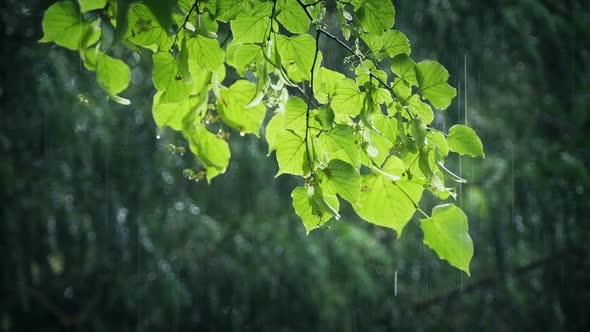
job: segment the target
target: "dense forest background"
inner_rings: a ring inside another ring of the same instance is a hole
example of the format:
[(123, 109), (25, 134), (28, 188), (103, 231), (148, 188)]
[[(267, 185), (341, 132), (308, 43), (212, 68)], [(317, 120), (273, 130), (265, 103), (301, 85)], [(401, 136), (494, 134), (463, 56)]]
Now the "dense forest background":
[[(42, 13), (53, 1), (3, 1), (0, 5), (0, 202), (0, 250), (3, 254), (0, 287), (0, 331), (242, 331), (543, 330), (586, 331), (590, 329), (590, 225), (586, 213), (590, 203), (590, 91), (590, 4), (586, 1), (480, 1), (396, 0), (396, 27), (409, 36), (416, 59), (436, 59), (447, 67), (459, 95), (448, 110), (438, 115), (437, 124), (466, 122), (478, 131), (486, 147), (486, 159), (457, 158), (449, 161), (470, 182), (458, 188), (458, 204), (468, 213), (475, 249), (470, 278), (438, 258), (424, 246), (416, 223), (410, 223), (401, 239), (384, 229), (360, 221), (349, 206), (342, 211), (343, 219), (308, 235), (291, 207), (290, 190), (297, 182), (285, 175), (274, 179), (277, 168), (263, 141), (234, 134), (231, 139), (232, 162), (226, 174), (208, 184), (186, 180), (182, 171), (193, 166), (192, 157), (172, 152), (168, 144), (181, 145), (183, 140), (170, 131), (157, 129), (151, 115), (150, 58), (130, 56), (124, 60), (132, 66), (132, 88), (123, 94), (134, 102), (131, 106), (121, 106), (105, 100), (92, 75), (81, 66), (77, 53), (40, 43)], [(346, 72), (344, 52), (322, 40), (326, 66)], [(425, 196), (426, 208), (434, 198)]]

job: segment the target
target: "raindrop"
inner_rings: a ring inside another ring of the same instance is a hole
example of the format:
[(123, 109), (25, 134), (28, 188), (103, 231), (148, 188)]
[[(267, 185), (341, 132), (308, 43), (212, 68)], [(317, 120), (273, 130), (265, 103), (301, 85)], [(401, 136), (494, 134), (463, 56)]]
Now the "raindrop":
[(200, 212), (200, 208), (198, 206), (194, 205), (192, 205), (190, 209), (191, 214), (196, 215), (198, 215)]
[(69, 298), (67, 299), (72, 299), (74, 294), (73, 293), (73, 288), (71, 287), (67, 287), (64, 292), (64, 297)]
[(243, 137), (244, 137), (246, 133), (242, 131), (240, 131), (240, 136)]
[(156, 139), (158, 140), (162, 137), (159, 135), (160, 134), (156, 135)]
[(395, 270), (394, 275), (394, 296), (397, 296), (398, 288), (398, 277), (397, 270)]

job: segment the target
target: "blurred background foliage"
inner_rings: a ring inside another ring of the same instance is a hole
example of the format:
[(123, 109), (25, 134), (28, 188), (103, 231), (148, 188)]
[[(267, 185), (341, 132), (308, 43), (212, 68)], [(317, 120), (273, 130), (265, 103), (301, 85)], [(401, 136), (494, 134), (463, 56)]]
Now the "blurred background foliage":
[[(3, 254), (0, 289), (0, 331), (250, 331), (545, 330), (588, 331), (590, 324), (587, 308), (590, 304), (590, 227), (586, 211), (590, 205), (590, 151), (587, 140), (590, 127), (590, 5), (584, 0), (460, 1), (396, 0), (396, 27), (409, 35), (415, 59), (435, 58), (447, 67), (460, 94), (448, 111), (438, 114), (436, 122), (442, 129), (460, 121), (476, 128), (486, 147), (486, 159), (456, 158), (449, 163), (470, 181), (458, 189), (458, 202), (470, 217), (470, 232), (476, 246), (471, 279), (450, 266), (425, 247), (416, 223), (410, 223), (399, 240), (389, 231), (359, 221), (350, 207), (343, 211), (344, 219), (307, 235), (291, 207), (289, 194), (296, 181), (284, 175), (274, 180), (277, 168), (262, 141), (234, 134), (231, 139), (232, 161), (227, 173), (209, 186), (184, 179), (183, 170), (195, 166), (190, 156), (172, 152), (168, 144), (180, 146), (184, 142), (169, 130), (158, 131), (150, 115), (152, 88), (149, 58), (126, 52), (123, 59), (133, 67), (132, 88), (123, 94), (134, 102), (129, 108), (108, 102), (74, 52), (40, 43), (42, 13), (53, 1), (5, 1), (0, 4), (1, 61), (0, 82), (0, 201), (0, 250)], [(322, 39), (326, 66), (347, 72), (344, 51)], [(425, 210), (430, 210), (433, 197), (425, 197)]]

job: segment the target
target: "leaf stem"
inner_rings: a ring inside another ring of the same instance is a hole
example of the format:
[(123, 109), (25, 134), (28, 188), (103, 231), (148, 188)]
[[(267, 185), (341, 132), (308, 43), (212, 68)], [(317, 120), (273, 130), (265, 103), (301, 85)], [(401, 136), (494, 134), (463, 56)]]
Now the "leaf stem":
[(415, 202), (403, 188), (399, 186), (396, 182), (392, 181), (392, 183), (407, 197), (413, 205), (416, 210), (421, 213), (424, 217), (428, 218), (432, 218), (429, 215), (418, 206), (417, 202)]

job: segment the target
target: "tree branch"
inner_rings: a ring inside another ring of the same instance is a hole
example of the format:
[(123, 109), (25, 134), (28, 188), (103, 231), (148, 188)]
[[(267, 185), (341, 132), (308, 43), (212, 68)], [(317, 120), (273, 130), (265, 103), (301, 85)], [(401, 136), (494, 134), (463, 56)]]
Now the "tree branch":
[[(456, 288), (444, 294), (423, 300), (416, 301), (414, 305), (416, 310), (422, 310), (425, 308), (435, 305), (443, 304), (448, 302), (452, 299), (478, 290), (485, 287), (490, 287), (503, 279), (501, 275), (493, 275), (485, 277), (474, 283), (465, 287)], [(539, 268), (543, 266), (548, 262), (554, 259), (562, 257), (572, 253), (568, 251), (562, 251), (562, 252), (530, 262), (531, 263), (515, 268), (510, 274), (513, 276), (520, 276)]]
[[(314, 71), (316, 64), (319, 51), (319, 46), (320, 30), (317, 30), (316, 33), (315, 47), (314, 58), (310, 72), (311, 76), (310, 81), (310, 93), (308, 97), (307, 103), (306, 118), (306, 127), (304, 140), (306, 147), (308, 162), (312, 163), (311, 155), (309, 150), (308, 139), (310, 110), (313, 96), (314, 92)], [(313, 166), (311, 166), (311, 172), (313, 175)], [(313, 148), (313, 140), (312, 142), (312, 150)]]
[(177, 42), (178, 36), (180, 32), (186, 25), (193, 11), (197, 10), (197, 12), (199, 12), (198, 7), (198, 0), (195, 0), (194, 4), (193, 5), (190, 9), (184, 20), (183, 24), (180, 26), (176, 32), (175, 36), (171, 49), (175, 46)]
[[(364, 58), (360, 55), (349, 46), (338, 38), (326, 30), (321, 28), (317, 30), (329, 38), (335, 41), (358, 59), (360, 63), (369, 74), (373, 78), (377, 80), (381, 85), (391, 91), (391, 87), (389, 85), (374, 74), (371, 71), (364, 63)], [(307, 7), (313, 5), (317, 4), (319, 1), (313, 4), (305, 4), (300, 0), (296, 0), (305, 12), (308, 18), (313, 22), (313, 18), (309, 12), (308, 13)]]

